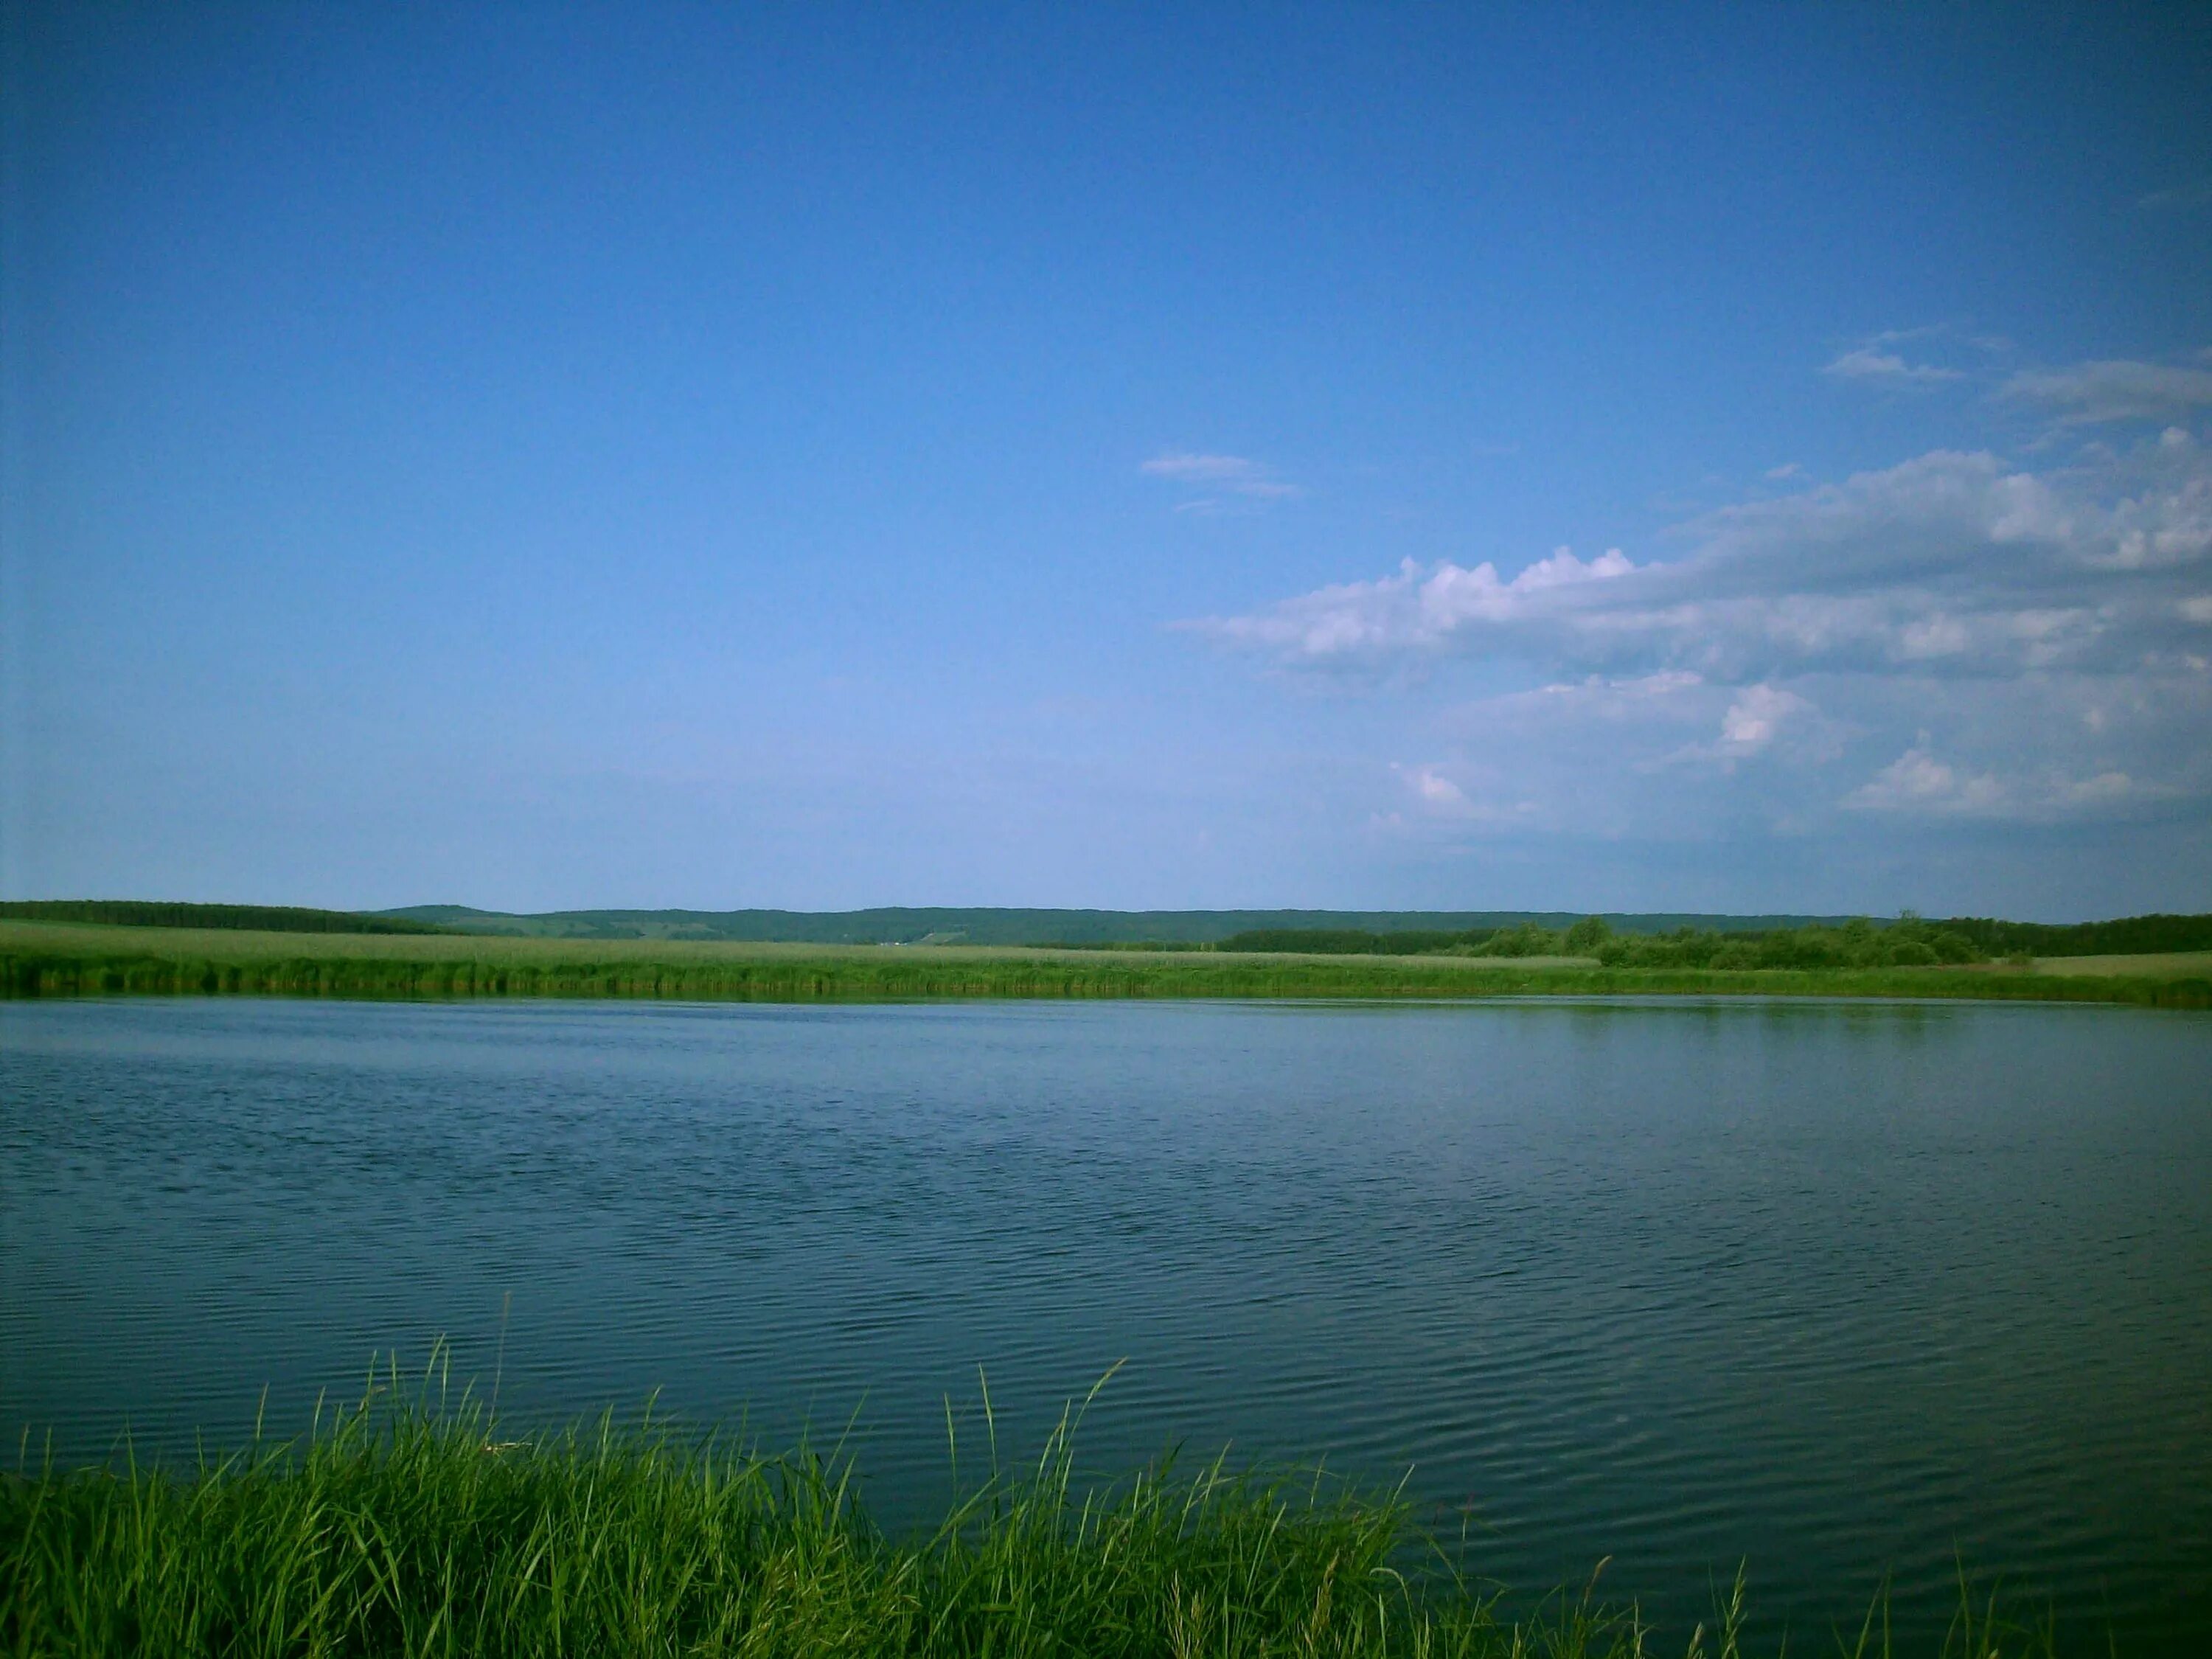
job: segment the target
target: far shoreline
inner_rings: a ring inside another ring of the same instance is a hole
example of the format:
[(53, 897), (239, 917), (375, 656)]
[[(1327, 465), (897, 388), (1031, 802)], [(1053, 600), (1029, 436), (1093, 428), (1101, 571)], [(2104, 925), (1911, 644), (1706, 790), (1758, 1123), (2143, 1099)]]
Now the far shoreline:
[(1795, 969), (1603, 967), (1592, 958), (1206, 953), (945, 945), (862, 945), (493, 937), (488, 935), (291, 933), (0, 920), (0, 999), (98, 995), (265, 995), (415, 1001), (483, 998), (570, 998), (800, 1003), (982, 1000), (1463, 1000), (1537, 996), (1709, 996), (2102, 1003), (2165, 1008), (2212, 1009), (2212, 951), (1952, 966)]

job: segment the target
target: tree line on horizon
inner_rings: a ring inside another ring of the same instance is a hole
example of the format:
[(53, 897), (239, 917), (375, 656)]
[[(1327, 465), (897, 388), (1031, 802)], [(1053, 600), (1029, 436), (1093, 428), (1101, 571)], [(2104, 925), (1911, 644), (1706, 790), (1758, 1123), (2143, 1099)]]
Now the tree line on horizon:
[[(1036, 948), (1127, 951), (1255, 952), (1321, 955), (1450, 956), (1514, 958), (1571, 955), (1622, 967), (1806, 968), (1877, 967), (1962, 963), (2008, 957), (2160, 954), (2212, 949), (2212, 915), (2153, 915), (2074, 924), (2041, 924), (1968, 916), (1928, 921), (1909, 911), (1895, 920), (1861, 919), (1782, 927), (1717, 929), (1689, 926), (1650, 932), (1616, 927), (1605, 917), (1591, 915), (1559, 928), (1531, 921), (1474, 928), (1260, 927), (1209, 941), (1170, 939), (1130, 941), (1037, 940)], [(125, 926), (320, 933), (447, 935), (478, 932), (390, 914), (363, 914), (301, 907), (113, 900), (0, 901), (0, 919)]]
[(1892, 921), (1856, 918), (1838, 925), (1723, 932), (1686, 927), (1656, 933), (1619, 931), (1602, 916), (1590, 915), (1562, 930), (1530, 924), (1467, 931), (1328, 928), (1254, 929), (1204, 945), (1164, 940), (1107, 949), (1523, 958), (1555, 956), (1592, 957), (1607, 967), (1755, 969), (1865, 968), (1965, 964), (2007, 957), (2154, 954), (2212, 949), (2212, 915), (2152, 915), (2079, 924), (2035, 924), (1984, 918), (1926, 919), (1909, 911)]
[(457, 930), (410, 919), (304, 907), (125, 900), (55, 900), (48, 901), (0, 901), (0, 919), (121, 926), (311, 933), (348, 933), (427, 935), (452, 933)]

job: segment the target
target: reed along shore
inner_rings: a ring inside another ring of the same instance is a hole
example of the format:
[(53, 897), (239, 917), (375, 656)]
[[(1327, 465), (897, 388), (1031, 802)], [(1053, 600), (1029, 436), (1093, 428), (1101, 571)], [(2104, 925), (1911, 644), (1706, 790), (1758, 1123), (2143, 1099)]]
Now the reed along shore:
[(617, 998), (787, 1002), (971, 999), (1189, 999), (1454, 1000), (1510, 996), (1729, 995), (1990, 1000), (2112, 1003), (2175, 1008), (2212, 1008), (2212, 984), (2201, 957), (2178, 957), (2169, 971), (2055, 971), (1997, 965), (1850, 969), (1613, 969), (1576, 959), (1118, 951), (992, 947), (810, 945), (259, 933), (0, 921), (0, 997), (236, 994), (379, 999), (501, 997)]
[[(1466, 1545), (1424, 1530), (1402, 1494), (1367, 1492), (1321, 1477), (1158, 1465), (1101, 1485), (1077, 1474), (1072, 1407), (1034, 1462), (970, 1484), (935, 1527), (895, 1539), (869, 1523), (848, 1461), (805, 1450), (770, 1457), (741, 1444), (612, 1419), (517, 1437), (473, 1399), (453, 1409), (392, 1379), (353, 1407), (323, 1414), (306, 1437), (165, 1470), (121, 1454), (106, 1468), (0, 1473), (0, 1650), (99, 1656), (1085, 1656), (1091, 1659), (1329, 1656), (1347, 1659), (1641, 1659), (1660, 1649), (1632, 1604), (1601, 1600), (1592, 1583), (1514, 1607), (1462, 1566)], [(1945, 1638), (1901, 1650), (1966, 1659), (2032, 1659), (2056, 1653), (2058, 1624), (1966, 1583)], [(1748, 1654), (1745, 1584), (1716, 1586), (1711, 1620), (1665, 1646), (1701, 1658)], [(1880, 1592), (1838, 1619), (1843, 1650), (1871, 1659), (1893, 1651)]]

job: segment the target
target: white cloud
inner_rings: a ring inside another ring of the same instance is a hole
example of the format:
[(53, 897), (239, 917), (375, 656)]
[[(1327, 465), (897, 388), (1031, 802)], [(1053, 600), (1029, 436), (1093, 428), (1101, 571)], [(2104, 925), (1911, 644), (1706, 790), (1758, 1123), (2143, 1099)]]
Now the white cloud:
[(1765, 472), (1764, 476), (1768, 481), (1783, 482), (1805, 476), (1805, 470), (1800, 463), (1790, 462), (1771, 468)]
[[(1190, 452), (1167, 452), (1146, 460), (1139, 466), (1142, 473), (1189, 487), (1217, 491), (1254, 502), (1270, 502), (1299, 498), (1306, 492), (1299, 486), (1279, 478), (1265, 465), (1245, 457)], [(1202, 510), (1209, 503), (1206, 501), (1186, 501), (1179, 510)]]
[(1564, 546), (1505, 580), (1489, 561), (1468, 568), (1448, 560), (1425, 568), (1408, 559), (1395, 576), (1333, 586), (1282, 604), (1261, 615), (1189, 624), (1237, 643), (1268, 648), (1289, 659), (1316, 662), (1389, 655), (1441, 647), (1473, 627), (1533, 619), (1557, 608), (1554, 597), (1571, 588), (1628, 575), (1635, 568), (1617, 548), (1586, 563)]
[(2025, 371), (2014, 374), (2002, 387), (2005, 397), (2051, 410), (2063, 424), (2090, 424), (2121, 421), (2170, 421), (2212, 405), (2212, 369), (2123, 360), (2084, 362), (2062, 369)]
[(1723, 717), (1721, 743), (1729, 751), (1740, 754), (1755, 753), (1772, 744), (1784, 721), (1810, 707), (1799, 695), (1764, 684), (1746, 688), (1734, 701)]
[(1901, 386), (1927, 386), (1965, 379), (1962, 371), (1933, 365), (1908, 363), (1901, 356), (1868, 344), (1845, 351), (1826, 364), (1822, 372), (1834, 378), (1853, 381)]
[[(1498, 777), (1486, 778), (1480, 799), (1439, 763), (1405, 766), (1394, 763), (1390, 769), (1413, 798), (1415, 812), (1410, 828), (1422, 824), (1496, 829), (1528, 823), (1535, 805), (1526, 799), (1512, 799)], [(1375, 814), (1373, 823), (1399, 830), (1409, 828), (1409, 821), (1403, 811)], [(1484, 769), (1466, 769), (1477, 773)]]
[(1919, 742), (1846, 796), (1843, 804), (1848, 810), (1922, 817), (1998, 818), (2040, 823), (2057, 822), (2174, 798), (2186, 791), (2174, 783), (2142, 782), (2116, 766), (2077, 775), (2051, 766), (2028, 769), (2008, 778), (1990, 771), (1969, 772), (1935, 758), (1923, 732)]
[(2003, 808), (2006, 796), (2001, 784), (1991, 775), (1963, 776), (1951, 766), (1936, 759), (1923, 742), (1898, 757), (1845, 799), (1847, 806), (1863, 811), (1930, 813), (1990, 813)]
[(1144, 462), (1140, 470), (1146, 474), (1185, 482), (1213, 483), (1246, 478), (1260, 471), (1256, 463), (1241, 457), (1182, 452), (1163, 453)]
[(2061, 785), (2061, 798), (2064, 805), (2089, 805), (2123, 799), (2137, 791), (2134, 781), (2125, 772), (2112, 770), (2098, 774), (2094, 776)]
[(1563, 549), (1505, 577), (1493, 562), (1405, 562), (1395, 574), (1316, 589), (1241, 615), (1183, 625), (1276, 665), (1400, 686), (1411, 712), (1463, 672), (1503, 688), (1425, 716), (1438, 758), (1395, 782), (1407, 819), (1438, 834), (1694, 837), (1753, 820), (1772, 834), (1889, 822), (2056, 823), (2201, 810), (2212, 798), (2212, 665), (2203, 642), (2212, 619), (2212, 451), (2184, 432), (2033, 469), (1986, 453), (1939, 450), (1895, 466), (1706, 513), (1670, 532), (1680, 550), (1665, 559), (1635, 560), (1616, 549), (1588, 562)]
[(1492, 563), (1404, 563), (1396, 575), (1328, 586), (1249, 614), (1187, 625), (1288, 665), (1376, 672), (1454, 656), (1532, 659), (1571, 672), (1632, 673), (1671, 667), (1739, 684), (1822, 669), (2003, 676), (2063, 666), (2111, 669), (2142, 657), (2184, 597), (2167, 590), (2212, 560), (2212, 459), (2201, 447), (2160, 441), (2093, 467), (2037, 474), (2007, 467), (1991, 454), (1942, 452), (1778, 499), (1746, 502), (1693, 519), (1678, 532), (1692, 545), (1687, 558), (1636, 564), (1617, 549), (1586, 563), (1564, 548), (1505, 580)]
[(1435, 805), (1452, 807), (1465, 805), (1467, 799), (1463, 791), (1455, 784), (1432, 768), (1424, 767), (1415, 772), (1413, 781), (1417, 792), (1425, 801)]
[(2190, 184), (2148, 192), (2137, 198), (2136, 207), (2146, 210), (2185, 210), (2212, 205), (2212, 179), (2201, 179)]
[[(1690, 742), (1662, 755), (1636, 763), (1640, 769), (1699, 769), (1733, 775), (1739, 768), (1753, 762), (1820, 763), (1833, 758), (1840, 745), (1841, 727), (1802, 694), (1773, 684), (1759, 684), (1737, 689), (1720, 712), (1717, 734), (1705, 740)], [(1699, 714), (1710, 720), (1711, 698), (1699, 700)], [(1713, 696), (1725, 695), (1724, 688), (1714, 687)]]

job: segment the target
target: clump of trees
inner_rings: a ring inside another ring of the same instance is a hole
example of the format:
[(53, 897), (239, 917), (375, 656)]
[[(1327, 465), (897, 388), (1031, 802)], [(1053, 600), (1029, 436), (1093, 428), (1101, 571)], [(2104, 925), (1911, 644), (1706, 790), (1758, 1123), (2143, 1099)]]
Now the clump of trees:
[(1968, 963), (1997, 959), (2212, 950), (2212, 915), (2154, 915), (2063, 926), (1966, 918), (1931, 921), (1908, 910), (1897, 919), (1722, 931), (1686, 926), (1665, 932), (1621, 932), (1596, 915), (1557, 929), (1527, 921), (1507, 927), (1470, 929), (1258, 928), (1238, 933), (1214, 943), (1171, 939), (1109, 944), (1063, 944), (1054, 948), (1341, 955), (1595, 958), (1607, 966), (1745, 969), (1870, 968)]
[(1386, 933), (1354, 929), (1262, 929), (1235, 934), (1212, 947), (1217, 951), (1518, 958), (1548, 957), (1595, 957), (1604, 965), (1634, 968), (1796, 969), (1872, 968), (1967, 963), (1988, 959), (1990, 952), (1952, 923), (1931, 923), (1909, 912), (1897, 921), (1882, 924), (1860, 918), (1838, 926), (1723, 933), (1686, 927), (1660, 933), (1618, 933), (1601, 916), (1588, 916), (1565, 929), (1549, 929), (1533, 923), (1459, 933), (1412, 930)]
[(2136, 955), (2212, 950), (2212, 915), (2155, 915), (2064, 925), (2017, 922), (1986, 918), (1952, 918), (1938, 925), (1972, 942), (1990, 957), (2027, 956), (2050, 957), (2109, 954)]
[(1450, 954), (1470, 957), (1520, 958), (1570, 954), (1562, 931), (1545, 928), (1532, 923), (1522, 923), (1515, 927), (1465, 936), (1460, 943), (1451, 947)]
[(1286, 952), (1310, 954), (1433, 955), (1448, 951), (1471, 937), (1467, 933), (1438, 930), (1407, 930), (1381, 933), (1359, 928), (1252, 929), (1229, 936), (1212, 945), (1216, 951), (1233, 952)]
[(1966, 936), (1945, 924), (1930, 923), (1908, 912), (1897, 921), (1879, 927), (1862, 917), (1837, 927), (1813, 926), (1758, 933), (1720, 933), (1685, 927), (1667, 934), (1611, 935), (1598, 940), (1591, 952), (1606, 966), (1693, 968), (1734, 969), (1873, 968), (1969, 963), (1986, 959), (1987, 953)]
[(1611, 933), (1603, 918), (1589, 917), (1565, 930), (1550, 929), (1527, 921), (1510, 927), (1462, 931), (1427, 930), (1373, 931), (1359, 929), (1257, 929), (1232, 935), (1210, 947), (1219, 951), (1409, 956), (1447, 955), (1514, 958), (1594, 953), (1596, 944)]

